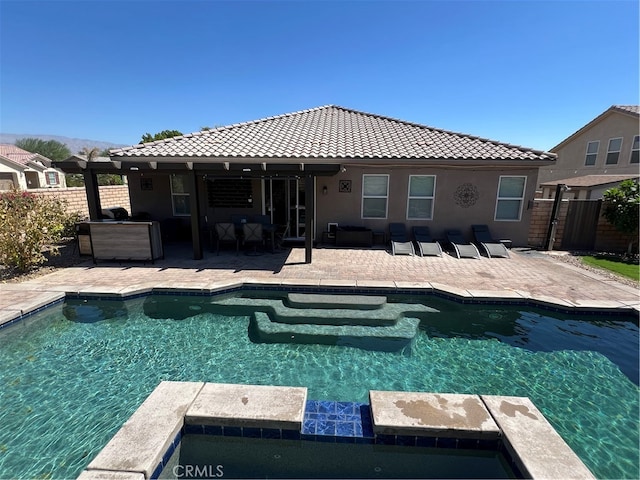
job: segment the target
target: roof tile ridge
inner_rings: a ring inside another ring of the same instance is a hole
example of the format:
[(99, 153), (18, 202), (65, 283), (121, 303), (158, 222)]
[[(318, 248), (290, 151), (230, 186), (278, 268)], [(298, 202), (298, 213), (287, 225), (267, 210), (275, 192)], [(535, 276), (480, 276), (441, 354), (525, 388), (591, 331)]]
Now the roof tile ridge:
[(324, 105), (322, 106), (316, 107), (271, 116), (263, 117), (259, 119), (236, 123), (219, 127), (215, 129), (209, 130), (209, 132), (217, 131), (221, 131), (230, 129), (264, 122), (293, 116), (303, 114), (328, 108), (334, 105)]

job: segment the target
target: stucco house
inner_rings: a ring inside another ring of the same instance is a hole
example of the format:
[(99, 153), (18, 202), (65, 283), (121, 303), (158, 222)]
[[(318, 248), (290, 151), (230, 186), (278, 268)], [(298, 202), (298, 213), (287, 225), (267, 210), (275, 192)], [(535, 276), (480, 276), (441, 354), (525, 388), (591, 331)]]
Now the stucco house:
[[(614, 105), (558, 144), (549, 151), (558, 155), (555, 165), (541, 167), (538, 181), (539, 185), (547, 184), (551, 181), (567, 184), (571, 183), (570, 179), (578, 177), (609, 175), (628, 175), (632, 177), (640, 173), (640, 105)], [(593, 178), (592, 182), (598, 182), (599, 178)], [(590, 181), (583, 178), (583, 183)]]
[(51, 160), (39, 154), (26, 151), (12, 144), (0, 144), (0, 191), (16, 188), (23, 190), (39, 188), (62, 188), (66, 187), (66, 183), (64, 174), (61, 170), (51, 167)]
[(97, 220), (101, 201), (96, 188), (96, 175), (100, 173), (128, 174), (132, 214), (163, 221), (180, 222), (189, 228), (195, 258), (201, 258), (205, 231), (217, 222), (229, 222), (232, 215), (268, 215), (273, 223), (285, 227), (287, 236), (304, 241), (309, 263), (314, 241), (322, 241), (329, 224), (363, 227), (382, 234), (392, 222), (404, 222), (409, 230), (412, 225), (428, 225), (435, 238), (443, 238), (445, 229), (457, 228), (470, 237), (471, 224), (488, 224), (494, 236), (511, 239), (514, 245), (526, 245), (539, 168), (554, 165), (555, 154), (331, 105), (193, 133), (160, 141), (111, 150), (109, 161), (88, 162), (73, 158), (56, 165), (70, 173), (84, 173), (91, 218)]

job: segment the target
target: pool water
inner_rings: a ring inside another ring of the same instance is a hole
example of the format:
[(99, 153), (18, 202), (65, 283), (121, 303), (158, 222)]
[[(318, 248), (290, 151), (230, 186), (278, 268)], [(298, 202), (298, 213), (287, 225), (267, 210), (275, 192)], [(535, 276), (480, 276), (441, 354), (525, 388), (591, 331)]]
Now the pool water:
[(145, 314), (145, 304), (160, 295), (123, 302), (112, 300), (73, 300), (0, 330), (0, 478), (71, 478), (78, 475), (161, 380), (307, 386), (309, 399), (367, 402), (370, 389), (522, 396), (529, 397), (598, 478), (639, 478), (638, 319), (596, 316), (571, 316), (525, 307), (463, 305), (430, 296), (397, 298), (403, 302), (422, 302), (440, 311), (422, 320), (420, 333), (409, 348), (392, 353), (334, 345), (255, 343), (250, 340), (250, 316), (229, 310), (226, 315), (207, 307), (210, 297), (160, 297), (174, 306), (166, 311), (172, 318), (152, 318)]
[(195, 477), (214, 478), (335, 478), (339, 479), (350, 478), (432, 478), (436, 479), (453, 478), (484, 478), (488, 479), (517, 478), (502, 455), (495, 451), (465, 450), (403, 446), (337, 443), (245, 438), (203, 435), (184, 435), (175, 453), (159, 478)]

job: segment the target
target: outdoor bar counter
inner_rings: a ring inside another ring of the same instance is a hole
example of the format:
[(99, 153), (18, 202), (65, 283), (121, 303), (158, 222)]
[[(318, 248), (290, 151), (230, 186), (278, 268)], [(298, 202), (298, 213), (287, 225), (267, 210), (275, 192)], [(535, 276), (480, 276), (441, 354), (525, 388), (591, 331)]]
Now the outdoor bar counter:
[(89, 226), (89, 233), (94, 264), (98, 260), (132, 260), (153, 261), (164, 256), (159, 222), (155, 221), (144, 222), (122, 221), (93, 221), (84, 223)]

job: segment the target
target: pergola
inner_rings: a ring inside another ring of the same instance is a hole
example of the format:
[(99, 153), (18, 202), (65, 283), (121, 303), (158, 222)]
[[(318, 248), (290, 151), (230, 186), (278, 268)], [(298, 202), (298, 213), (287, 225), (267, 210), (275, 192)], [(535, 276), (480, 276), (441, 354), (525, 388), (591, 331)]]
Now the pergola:
[[(90, 220), (100, 220), (101, 206), (97, 178), (98, 174), (110, 174), (125, 175), (130, 172), (178, 174), (187, 175), (189, 180), (191, 233), (193, 245), (193, 259), (203, 259), (203, 249), (200, 235), (201, 227), (200, 205), (197, 178), (259, 178), (263, 179), (274, 178), (284, 179), (289, 178), (304, 179), (306, 191), (313, 192), (315, 177), (336, 175), (342, 167), (339, 163), (319, 162), (319, 159), (300, 160), (281, 163), (274, 163), (272, 159), (262, 161), (254, 159), (246, 160), (202, 158), (189, 157), (183, 158), (137, 158), (112, 156), (91, 160), (78, 156), (73, 156), (63, 161), (55, 162), (56, 168), (62, 169), (65, 173), (82, 174), (84, 178)], [(312, 259), (313, 236), (311, 234), (313, 226), (314, 196), (310, 195), (306, 201), (307, 213), (305, 220), (305, 231), (310, 233), (305, 236), (305, 263), (311, 263)]]

